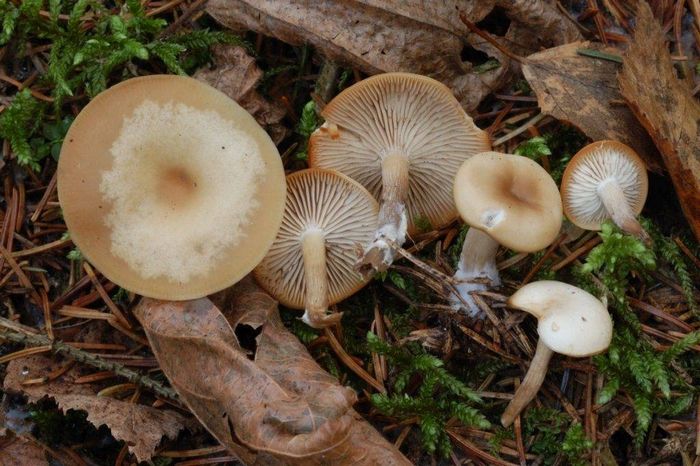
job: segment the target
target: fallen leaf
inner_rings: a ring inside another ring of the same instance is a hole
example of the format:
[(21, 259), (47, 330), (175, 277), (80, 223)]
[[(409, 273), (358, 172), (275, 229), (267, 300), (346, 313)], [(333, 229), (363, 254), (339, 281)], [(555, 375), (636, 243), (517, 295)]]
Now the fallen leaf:
[(280, 123), (285, 116), (285, 109), (281, 106), (276, 106), (267, 101), (256, 91), (256, 87), (263, 75), (252, 57), (248, 55), (243, 47), (232, 45), (218, 45), (213, 48), (213, 67), (200, 69), (194, 74), (195, 78), (212, 86), (236, 101), (252, 115), (260, 125), (266, 129), (275, 143), (279, 143), (286, 136), (287, 128)]
[[(581, 34), (574, 23), (557, 9), (556, 2), (549, 0), (497, 0), (497, 6), (503, 8), (506, 15), (516, 24), (509, 31), (509, 43), (513, 48), (513, 52), (519, 53), (526, 52), (531, 53), (543, 48), (555, 46), (582, 40)], [(525, 48), (523, 41), (528, 42)]]
[(319, 367), (304, 347), (281, 323), (275, 301), (247, 279), (225, 297), (219, 296), (226, 316), (208, 299), (180, 302), (167, 302), (144, 299), (134, 311), (143, 326), (162, 369), (183, 400), (202, 423), (220, 442), (247, 464), (345, 465), (360, 464), (406, 465), (410, 464), (402, 455), (351, 408), (356, 399), (355, 394)]
[(622, 94), (636, 116), (649, 133), (660, 152), (673, 183), (684, 213), (697, 239), (700, 240), (700, 106), (685, 83), (677, 79), (663, 31), (645, 2), (639, 2), (634, 39), (625, 55), (619, 81)]
[(48, 466), (49, 464), (46, 458), (44, 450), (35, 443), (22, 437), (15, 437), (6, 441), (0, 438), (0, 466)]
[[(459, 12), (464, 12), (469, 20), (476, 23), (491, 11), (494, 1), (456, 0), (441, 2), (427, 2), (419, 0), (369, 0), (349, 2), (330, 0), (311, 2), (296, 0), (209, 0), (206, 11), (224, 25), (236, 30), (252, 30), (297, 45), (310, 43), (329, 58), (371, 74), (392, 71), (406, 71), (430, 76), (445, 83), (468, 111), (474, 109), (487, 94), (504, 83), (508, 76), (509, 59), (494, 47), (468, 31), (459, 18)], [(462, 60), (461, 55), (464, 47), (471, 47), (497, 60), (501, 65), (485, 72), (476, 72), (474, 64)]]
[(606, 48), (600, 44), (585, 42), (575, 42), (530, 55), (522, 67), (525, 77), (536, 94), (543, 113), (573, 124), (593, 140), (610, 139), (620, 141), (634, 148), (647, 164), (648, 168), (659, 172), (661, 168), (657, 153), (648, 135), (622, 100), (617, 81), (616, 74), (620, 68), (619, 64), (609, 60), (579, 55), (576, 51), (583, 49), (612, 53), (620, 53), (615, 49)]
[(46, 396), (54, 399), (61, 410), (65, 412), (71, 409), (86, 411), (90, 422), (97, 427), (105, 423), (116, 439), (125, 441), (131, 453), (135, 455), (138, 461), (145, 461), (151, 458), (163, 436), (173, 439), (186, 425), (186, 419), (181, 415), (171, 410), (161, 410), (135, 403), (131, 403), (108, 397), (98, 397), (95, 392), (95, 388), (89, 384), (75, 384), (75, 379), (81, 375), (75, 367), (58, 378), (47, 383), (37, 383), (25, 384), (24, 382), (48, 378), (66, 364), (65, 360), (59, 363), (45, 356), (36, 355), (25, 358), (13, 360), (8, 364), (4, 384), (4, 390), (23, 393), (31, 401), (37, 401)]

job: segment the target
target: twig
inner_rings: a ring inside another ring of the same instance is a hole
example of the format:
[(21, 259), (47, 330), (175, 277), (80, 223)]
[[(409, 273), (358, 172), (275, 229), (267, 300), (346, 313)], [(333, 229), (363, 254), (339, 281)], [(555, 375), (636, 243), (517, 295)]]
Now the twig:
[(51, 340), (44, 335), (34, 334), (25, 334), (9, 329), (17, 327), (13, 322), (0, 317), (0, 339), (14, 342), (33, 347), (50, 346), (53, 352), (61, 353), (68, 357), (77, 361), (100, 369), (109, 371), (133, 383), (151, 390), (158, 395), (179, 402), (178, 394), (172, 389), (164, 386), (152, 378), (126, 368), (119, 364), (107, 361), (100, 357), (68, 345), (58, 340)]

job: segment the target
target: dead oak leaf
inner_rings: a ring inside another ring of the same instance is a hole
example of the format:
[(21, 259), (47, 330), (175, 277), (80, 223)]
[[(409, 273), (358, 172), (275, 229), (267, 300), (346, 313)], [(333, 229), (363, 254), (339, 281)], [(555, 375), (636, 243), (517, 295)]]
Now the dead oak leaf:
[(4, 390), (23, 393), (31, 401), (36, 401), (46, 396), (54, 399), (61, 410), (65, 412), (71, 409), (87, 411), (89, 422), (98, 427), (104, 423), (117, 440), (123, 440), (128, 446), (130, 452), (135, 455), (138, 461), (145, 461), (150, 459), (164, 436), (173, 439), (187, 424), (186, 419), (178, 413), (168, 410), (160, 410), (144, 405), (126, 402), (108, 397), (97, 397), (93, 385), (75, 383), (76, 378), (80, 375), (76, 368), (72, 369), (56, 379), (50, 380), (46, 383), (37, 383), (37, 381), (48, 379), (65, 365), (65, 361), (59, 363), (45, 356), (37, 355), (11, 361), (7, 367), (4, 385)]
[(214, 66), (210, 68), (202, 68), (195, 73), (194, 77), (199, 80), (208, 84), (222, 92), (237, 102), (251, 114), (261, 126), (265, 128), (275, 143), (279, 143), (286, 135), (287, 131), (285, 126), (280, 123), (287, 113), (282, 106), (274, 105), (261, 96), (255, 88), (264, 74), (257, 65), (254, 58), (248, 55), (243, 47), (232, 45), (218, 45), (213, 48), (213, 58)]
[(0, 466), (49, 466), (44, 450), (35, 443), (22, 437), (16, 437), (6, 440), (0, 439)]
[[(494, 47), (467, 31), (459, 19), (459, 13), (463, 12), (471, 22), (478, 22), (491, 11), (495, 0), (455, 0), (435, 2), (416, 0), (366, 0), (349, 2), (330, 0), (312, 2), (297, 0), (210, 0), (207, 4), (207, 12), (223, 25), (238, 31), (251, 30), (273, 37), (294, 45), (310, 44), (330, 59), (372, 74), (393, 71), (402, 71), (426, 75), (445, 83), (468, 111), (476, 108), (481, 100), (494, 89), (502, 85), (509, 75), (509, 59)], [(462, 60), (461, 55), (465, 47), (471, 47), (497, 60), (501, 65), (485, 72), (477, 72), (473, 63)]]
[(651, 170), (660, 171), (661, 167), (658, 156), (648, 135), (627, 106), (622, 103), (616, 75), (619, 69), (619, 64), (608, 60), (579, 55), (577, 51), (581, 49), (589, 49), (617, 54), (616, 49), (608, 49), (599, 44), (584, 42), (575, 42), (530, 55), (522, 66), (525, 77), (536, 95), (542, 112), (553, 117), (570, 123), (577, 127), (593, 140), (611, 139), (625, 143), (637, 151)]
[(639, 2), (636, 27), (633, 40), (624, 58), (622, 70), (619, 77), (621, 92), (635, 115), (650, 134), (654, 143), (661, 153), (667, 169), (671, 177), (685, 216), (697, 239), (700, 240), (700, 106), (685, 83), (677, 79), (663, 31), (645, 2)]

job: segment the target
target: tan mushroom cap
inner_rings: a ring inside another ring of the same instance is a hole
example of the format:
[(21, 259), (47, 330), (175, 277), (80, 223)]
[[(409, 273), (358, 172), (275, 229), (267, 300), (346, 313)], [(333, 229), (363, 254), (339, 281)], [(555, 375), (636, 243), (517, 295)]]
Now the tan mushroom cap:
[(560, 231), (562, 220), (562, 204), (556, 184), (546, 170), (532, 160), (522, 156), (492, 152), (483, 152), (467, 160), (460, 168), (454, 181), (454, 198), (458, 211), (465, 222), (474, 227), (485, 232), (498, 242), (510, 249), (521, 252), (532, 252), (542, 249), (552, 243)]
[(382, 192), (382, 160), (390, 154), (403, 154), (409, 159), (409, 184), (407, 201), (408, 233), (416, 233), (415, 219), (428, 219), (433, 227), (437, 228), (452, 221), (457, 215), (452, 201), (451, 188), (454, 175), (463, 161), (479, 152), (490, 150), (489, 136), (476, 126), (447, 87), (434, 79), (410, 73), (385, 73), (368, 78), (344, 90), (325, 107), (322, 114), (327, 122), (311, 136), (309, 143), (309, 164), (313, 167), (335, 169), (358, 181), (379, 200)]
[(58, 193), (65, 220), (73, 240), (88, 260), (113, 282), (133, 292), (158, 299), (181, 300), (201, 297), (232, 285), (252, 270), (263, 257), (274, 239), (282, 218), (285, 196), (284, 172), (278, 151), (266, 133), (244, 109), (214, 88), (188, 77), (157, 75), (127, 80), (98, 95), (79, 114), (65, 137), (58, 167)]
[(578, 152), (568, 164), (564, 172), (561, 185), (561, 194), (565, 214), (570, 221), (580, 227), (589, 230), (600, 230), (602, 223), (610, 217), (598, 193), (598, 188), (603, 181), (613, 178), (617, 181), (634, 215), (638, 215), (644, 207), (648, 190), (648, 176), (645, 164), (631, 147), (616, 141), (604, 140), (589, 144)]
[(371, 241), (377, 220), (378, 204), (368, 191), (355, 181), (335, 171), (318, 169), (306, 169), (287, 176), (287, 202), (282, 223), (278, 235), (266, 256), (254, 271), (254, 275), (259, 284), (285, 306), (296, 309), (304, 309), (306, 288), (302, 246), (303, 234), (310, 230), (321, 229), (325, 238), (328, 288), (328, 303), (333, 304), (343, 300), (362, 288), (369, 280), (354, 270), (358, 248)]
[(612, 334), (612, 321), (610, 315), (602, 302), (587, 292), (577, 287), (559, 281), (539, 281), (527, 284), (509, 298), (508, 305), (527, 312), (538, 318), (538, 333), (545, 345), (557, 353), (575, 357), (585, 357), (605, 351), (611, 342)]

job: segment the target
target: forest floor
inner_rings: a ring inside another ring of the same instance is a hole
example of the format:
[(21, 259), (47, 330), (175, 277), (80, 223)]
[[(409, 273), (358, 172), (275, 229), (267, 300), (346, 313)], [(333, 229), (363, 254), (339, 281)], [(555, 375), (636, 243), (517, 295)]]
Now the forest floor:
[[(354, 296), (334, 307), (345, 315), (330, 335), (305, 326), (296, 310), (280, 309), (283, 324), (302, 342), (319, 365), (359, 394), (355, 409), (414, 464), (700, 465), (700, 247), (686, 218), (693, 195), (674, 189), (675, 169), (668, 165), (674, 154), (656, 151), (661, 125), (639, 124), (617, 85), (619, 71), (636, 58), (626, 55), (631, 43), (644, 44), (656, 29), (635, 34), (636, 10), (627, 2), (608, 0), (545, 2), (548, 16), (530, 18), (522, 11), (495, 6), (472, 21), (438, 17), (435, 42), (452, 27), (472, 37), (457, 54), (469, 66), (468, 77), (484, 84), (469, 95), (440, 70), (478, 126), (488, 132), (497, 151), (534, 158), (559, 182), (570, 158), (591, 140), (619, 139), (641, 147), (650, 172), (649, 194), (641, 221), (653, 239), (648, 245), (606, 223), (601, 233), (576, 230), (569, 223), (551, 247), (532, 255), (500, 249), (498, 260), (503, 286), (480, 296), (485, 319), (472, 319), (449, 307), (449, 290), (439, 276), (453, 274), (467, 229), (459, 220), (435, 230), (427, 220), (403, 248), (401, 259)], [(87, 263), (68, 235), (56, 193), (56, 169), (62, 141), (75, 116), (99, 91), (134, 76), (162, 73), (189, 74), (218, 86), (250, 111), (276, 142), (288, 173), (307, 167), (307, 137), (323, 122), (319, 111), (334, 95), (368, 75), (368, 67), (383, 71), (348, 47), (328, 60), (323, 44), (291, 46), (323, 35), (317, 31), (296, 32), (301, 41), (253, 31), (235, 33), (222, 26), (240, 12), (222, 12), (221, 2), (197, 0), (152, 1), (0, 0), (0, 304), (0, 421), (0, 465), (86, 465), (194, 465), (239, 463), (202, 427), (184, 405), (168, 397), (169, 385), (132, 310), (140, 298), (113, 284)], [(614, 320), (614, 337), (609, 352), (582, 360), (555, 355), (536, 399), (511, 428), (500, 427), (499, 417), (527, 369), (537, 343), (536, 320), (505, 305), (508, 296), (525, 283), (546, 278), (578, 285), (606, 301)], [(700, 5), (697, 0), (653, 0), (649, 10), (664, 34), (663, 51), (672, 60), (675, 77), (696, 105), (700, 86)], [(673, 121), (694, 116), (659, 106), (658, 115)], [(400, 18), (402, 3), (388, 1), (383, 14)], [(569, 51), (559, 48), (569, 33), (584, 41)], [(406, 61), (403, 70), (431, 74), (428, 67)], [(663, 79), (653, 63), (642, 64), (655, 80)], [(523, 43), (534, 31), (541, 31), (541, 43)], [(156, 380), (156, 389), (143, 384), (140, 374)], [(76, 351), (57, 350), (55, 341), (64, 342)], [(566, 101), (556, 91), (557, 87), (573, 94)], [(681, 175), (700, 178), (700, 168)], [(325, 0), (325, 9), (345, 3)], [(130, 403), (129, 412), (113, 401)]]

